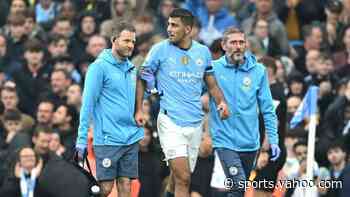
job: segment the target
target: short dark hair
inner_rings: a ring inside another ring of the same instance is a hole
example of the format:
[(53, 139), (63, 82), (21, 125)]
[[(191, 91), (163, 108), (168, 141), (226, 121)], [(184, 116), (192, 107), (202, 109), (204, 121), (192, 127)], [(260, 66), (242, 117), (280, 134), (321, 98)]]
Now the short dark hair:
[(327, 150), (327, 155), (329, 152), (329, 151), (337, 149), (341, 149), (343, 152), (347, 152), (346, 151), (344, 147), (344, 144), (343, 143), (339, 141), (336, 141), (331, 144), (329, 146)]
[(19, 110), (15, 109), (10, 109), (6, 111), (5, 111), (3, 119), (5, 120), (3, 121), (21, 121), (21, 114)]
[(53, 129), (49, 126), (48, 125), (44, 125), (40, 124), (41, 125), (36, 126), (34, 130), (33, 135), (34, 137), (38, 137), (40, 133), (50, 134), (53, 133)]
[(259, 61), (260, 62), (267, 68), (271, 68), (273, 71), (273, 73), (276, 73), (277, 70), (276, 61), (274, 58), (267, 56), (262, 57)]
[(20, 13), (12, 13), (8, 16), (7, 20), (8, 24), (12, 25), (21, 26), (25, 24), (25, 20), (26, 18), (22, 12), (18, 12)]
[(58, 16), (54, 21), (54, 25), (55, 25), (60, 22), (67, 21), (71, 24), (69, 25), (72, 25), (72, 21), (67, 17), (63, 16)]
[(48, 38), (48, 43), (50, 44), (55, 43), (56, 45), (59, 41), (64, 40), (67, 44), (68, 46), (68, 42), (67, 37), (66, 39), (63, 35), (57, 34), (50, 34)]
[(296, 149), (298, 146), (307, 146), (307, 143), (305, 139), (300, 139), (293, 145), (293, 149), (294, 153)]
[(194, 19), (195, 20), (193, 15), (189, 10), (182, 8), (176, 8), (170, 13), (169, 17), (174, 18), (180, 18), (180, 19), (184, 25), (193, 27), (194, 23)]
[(217, 53), (219, 52), (223, 54), (224, 52), (225, 54), (225, 52), (222, 47), (221, 42), (222, 42), (222, 38), (217, 38), (219, 39), (214, 40), (210, 46), (209, 48), (212, 53)]
[(136, 30), (134, 26), (127, 22), (123, 21), (118, 23), (112, 28), (112, 39), (118, 38), (119, 37), (121, 32), (125, 30), (128, 31), (132, 32), (136, 32)]
[(71, 119), (70, 124), (73, 128), (74, 129), (78, 128), (77, 127), (77, 125), (79, 117), (78, 113), (76, 109), (76, 108), (71, 105), (65, 104), (66, 103), (62, 104), (61, 104), (57, 106), (57, 109), (62, 106), (66, 108), (66, 116), (71, 116)]
[(323, 35), (324, 33), (323, 29), (322, 27), (320, 23), (321, 22), (315, 21), (313, 23), (306, 25), (302, 28), (302, 34), (304, 41), (307, 37), (311, 36), (312, 32), (314, 28), (319, 28), (321, 31)]
[(41, 43), (38, 39), (34, 38), (32, 38), (25, 42), (24, 46), (25, 50), (26, 51), (35, 52), (39, 52), (44, 51), (43, 47)]
[(32, 18), (35, 22), (36, 20), (36, 14), (34, 9), (26, 9), (23, 14), (24, 14), (25, 18)]
[(60, 69), (54, 69), (51, 74), (52, 75), (54, 73), (59, 72), (63, 73), (66, 79), (71, 79), (71, 75), (70, 74), (67, 70), (59, 68)]

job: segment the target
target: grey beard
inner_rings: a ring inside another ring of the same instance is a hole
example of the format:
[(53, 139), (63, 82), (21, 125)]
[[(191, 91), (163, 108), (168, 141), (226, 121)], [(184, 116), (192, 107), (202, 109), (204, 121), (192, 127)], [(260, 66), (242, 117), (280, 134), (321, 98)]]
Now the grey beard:
[(231, 57), (234, 64), (238, 64), (242, 61), (244, 56), (242, 55), (244, 54), (232, 54), (232, 57)]

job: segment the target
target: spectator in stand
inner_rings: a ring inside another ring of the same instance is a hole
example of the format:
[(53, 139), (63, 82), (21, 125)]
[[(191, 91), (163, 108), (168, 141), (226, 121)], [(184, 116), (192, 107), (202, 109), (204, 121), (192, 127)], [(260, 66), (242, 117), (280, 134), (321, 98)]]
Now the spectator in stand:
[(154, 17), (150, 14), (149, 13), (145, 13), (145, 14), (137, 16), (133, 21), (132, 19), (132, 24), (135, 26), (137, 35), (138, 36), (143, 35), (141, 34), (151, 33), (154, 31), (155, 27), (154, 21)]
[(258, 19), (264, 19), (268, 21), (269, 27), (269, 32), (271, 36), (278, 44), (282, 54), (284, 55), (288, 55), (289, 53), (289, 47), (287, 35), (285, 28), (281, 21), (278, 19), (277, 15), (272, 8), (272, 0), (256, 0), (255, 4), (256, 6), (256, 12), (253, 13), (250, 17), (245, 19), (242, 24), (242, 28), (247, 35), (248, 35), (252, 32), (254, 28), (254, 24), (256, 24)]
[(39, 155), (30, 147), (28, 146), (20, 149), (16, 156), (16, 163), (11, 170), (11, 175), (7, 177), (4, 184), (0, 189), (0, 196), (41, 196), (43, 195), (40, 190), (40, 185), (37, 180), (41, 173), (43, 168), (43, 162)]
[(161, 0), (161, 3), (159, 4), (158, 11), (156, 15), (156, 32), (160, 34), (161, 36), (166, 37), (167, 35), (167, 26), (168, 18), (173, 9), (178, 7), (177, 2), (176, 0)]
[(280, 1), (278, 0), (273, 3), (281, 3), (282, 5), (276, 10), (280, 19), (285, 25), (289, 40), (302, 40), (302, 30), (304, 26), (309, 24), (315, 21), (324, 21), (325, 19), (324, 7), (324, 3), (317, 0), (284, 0)]
[(43, 42), (46, 42), (47, 40), (47, 35), (43, 28), (38, 24), (36, 23), (36, 19), (34, 10), (30, 9), (28, 9), (23, 13), (25, 17), (25, 23), (24, 28), (25, 26), (25, 32), (29, 40), (30, 39), (35, 38)]
[(308, 71), (305, 65), (306, 65), (306, 53), (307, 55), (310, 50), (316, 50), (320, 51), (325, 48), (321, 44), (324, 43), (324, 34), (323, 30), (319, 24), (315, 23), (310, 25), (306, 25), (303, 29), (303, 35), (304, 41), (303, 45), (294, 47), (295, 51), (296, 49), (297, 56), (294, 60), (295, 65), (296, 69), (304, 75), (308, 75)]
[(9, 8), (10, 13), (8, 14), (18, 13), (22, 13), (27, 9), (28, 5), (27, 1), (25, 0), (12, 0), (10, 6), (10, 10)]
[(50, 89), (51, 90), (47, 92), (43, 92), (41, 96), (42, 99), (48, 99), (50, 100), (57, 106), (65, 102), (66, 100), (66, 93), (68, 88), (72, 83), (71, 74), (64, 69), (55, 69), (51, 74)]
[(337, 76), (344, 77), (349, 76), (350, 72), (350, 30), (350, 26), (347, 26), (344, 31), (342, 38), (343, 47), (342, 50), (337, 52), (333, 54), (333, 58), (335, 66), (335, 72), (339, 75)]
[(67, 104), (75, 107), (76, 111), (79, 112), (80, 112), (81, 105), (82, 101), (82, 91), (81, 86), (80, 86), (77, 84), (73, 84), (69, 86), (67, 92), (66, 91)]
[(348, 0), (341, 0), (343, 4), (344, 7), (340, 16), (340, 20), (343, 24), (348, 25), (350, 24), (350, 1)]
[(40, 102), (37, 109), (36, 118), (37, 125), (43, 125), (48, 127), (52, 126), (52, 120), (55, 107), (53, 102), (48, 100), (44, 100)]
[(225, 52), (222, 47), (222, 39), (217, 39), (216, 41), (215, 39), (209, 48), (211, 52), (213, 59), (214, 60), (216, 60), (223, 56)]
[(27, 37), (25, 31), (25, 16), (21, 13), (13, 13), (8, 16), (8, 20), (7, 27), (6, 25), (3, 29), (3, 33), (7, 36), (7, 47), (9, 58), (13, 61), (18, 61), (18, 57), (22, 57), (24, 50), (24, 45), (27, 40)]
[(101, 53), (103, 49), (107, 48), (107, 42), (105, 38), (103, 36), (99, 35), (93, 35), (95, 36), (91, 36), (88, 43), (86, 47), (86, 55), (95, 60), (100, 53)]
[(97, 22), (96, 18), (95, 13), (91, 12), (84, 12), (80, 14), (78, 22), (78, 27), (75, 32), (72, 39), (71, 44), (70, 54), (71, 56), (76, 58), (81, 59), (81, 56), (85, 54), (81, 52), (85, 50), (85, 49), (90, 39), (93, 35), (97, 33)]
[(317, 150), (320, 158), (325, 158), (324, 154), (331, 143), (339, 139), (345, 140), (345, 148), (347, 152), (350, 152), (350, 147), (347, 140), (349, 139), (350, 135), (349, 125), (350, 115), (350, 82), (348, 80), (344, 96), (338, 96), (328, 108), (325, 113), (324, 117), (324, 121), (321, 122), (321, 129), (319, 132), (320, 137)]
[(261, 51), (259, 54), (262, 56), (268, 56), (275, 57), (281, 55), (282, 55), (281, 51), (279, 44), (275, 38), (270, 35), (268, 21), (264, 19), (259, 19), (254, 22), (257, 22), (253, 25), (254, 27), (250, 35), (251, 37), (249, 38), (250, 44), (252, 44), (259, 48)]
[(77, 126), (78, 116), (77, 112), (74, 107), (64, 104), (60, 105), (59, 105), (53, 115), (52, 121), (53, 125), (54, 132), (59, 133), (61, 142), (63, 146), (64, 146), (66, 150), (66, 154), (67, 158), (73, 158), (74, 149), (77, 136)]
[(53, 34), (49, 36), (48, 41), (48, 45), (49, 59), (51, 64), (53, 60), (53, 59), (57, 57), (61, 56), (68, 53), (68, 45), (69, 41), (63, 36), (61, 35)]
[(18, 149), (24, 146), (30, 146), (31, 144), (31, 137), (28, 132), (24, 131), (21, 122), (21, 113), (17, 110), (7, 110), (4, 115), (2, 122), (3, 122), (6, 134), (6, 137), (4, 147), (0, 147), (3, 149), (7, 150), (7, 155), (11, 155), (13, 153)]
[(104, 21), (102, 23), (100, 27), (100, 31), (101, 35), (108, 38), (108, 37), (112, 36), (112, 29), (115, 23), (119, 22), (120, 21), (131, 21), (134, 15), (133, 12), (132, 7), (129, 0), (111, 0), (109, 5), (108, 5), (110, 10), (111, 16), (111, 18)]
[(39, 40), (35, 39), (31, 39), (26, 42), (25, 47), (24, 57), (25, 61), (21, 68), (16, 69), (13, 73), (12, 76), (17, 88), (20, 100), (19, 107), (23, 112), (33, 116), (39, 100), (39, 94), (48, 90), (48, 81), (50, 69), (44, 62), (44, 50), (43, 46)]
[(67, 150), (64, 145), (62, 145), (59, 133), (53, 133), (52, 132), (51, 137), (49, 144), (49, 150), (55, 153), (59, 156), (69, 161), (72, 159), (71, 155), (68, 155), (67, 157)]
[(91, 37), (98, 31), (97, 24), (95, 13), (91, 12), (83, 12), (79, 17), (78, 23), (78, 27), (75, 32), (72, 38), (70, 45), (71, 47), (69, 51), (71, 56), (76, 58), (81, 60), (81, 56), (85, 54), (81, 52), (85, 50), (85, 49)]
[(329, 44), (329, 50), (332, 51), (338, 50), (340, 46), (342, 43), (341, 38), (344, 31), (345, 26), (340, 20), (340, 15), (343, 9), (343, 5), (341, 1), (339, 0), (327, 0), (327, 2), (325, 6), (325, 13), (327, 17), (324, 25), (326, 30), (327, 41)]
[(297, 96), (290, 96), (287, 100), (287, 123), (289, 123), (293, 116), (301, 102), (301, 97)]
[[(344, 170), (348, 165), (347, 160), (347, 155), (346, 151), (341, 143), (334, 142), (328, 149), (327, 154), (328, 161), (330, 162), (330, 168), (329, 166), (330, 176), (330, 180), (335, 181), (341, 181), (344, 185), (344, 176), (343, 172)], [(327, 195), (325, 196), (330, 197), (336, 197), (340, 196), (342, 187), (341, 189), (338, 185), (338, 188), (334, 187), (335, 188), (328, 188), (326, 189)]]
[(12, 61), (9, 54), (10, 54), (10, 51), (8, 49), (8, 42), (6, 36), (2, 34), (0, 34), (0, 67), (1, 71), (5, 73), (6, 80), (7, 79), (11, 76), (11, 72), (12, 72), (14, 68), (20, 67), (20, 63), (19, 63), (16, 61)]
[(224, 4), (224, 0), (186, 0), (184, 7), (188, 9), (197, 17), (202, 28), (200, 34), (200, 39), (204, 41), (205, 44), (209, 46), (214, 40), (220, 38), (227, 27), (234, 26), (238, 27), (238, 22), (235, 17), (231, 15), (227, 9)]
[(70, 40), (73, 35), (74, 32), (73, 27), (72, 21), (69, 20), (71, 19), (61, 16), (57, 18), (56, 18), (53, 25), (51, 32), (52, 34), (56, 34), (64, 36), (66, 39)]
[[(19, 97), (18, 96), (17, 91), (15, 88), (11, 87), (7, 87), (5, 86), (1, 91), (1, 101), (4, 107), (4, 112), (5, 112), (9, 110), (18, 110)], [(35, 123), (33, 118), (30, 116), (26, 114), (19, 111), (20, 112), (22, 128), (25, 130), (30, 130), (33, 128), (34, 124)]]
[(54, 20), (57, 15), (58, 17), (59, 9), (59, 4), (56, 2), (52, 0), (39, 0), (37, 4), (35, 6), (36, 20), (39, 24), (46, 25)]
[(75, 5), (72, 0), (65, 0), (61, 5), (60, 3), (59, 16), (61, 16), (67, 18), (74, 24), (76, 23), (77, 10), (76, 9)]
[(147, 34), (143, 34), (137, 37), (136, 44), (135, 43), (136, 47), (137, 55), (132, 58), (132, 63), (138, 68), (141, 66), (145, 59), (153, 43), (153, 33), (145, 33)]
[(69, 74), (71, 80), (76, 83), (81, 83), (81, 76), (75, 66), (72, 58), (71, 57), (71, 56), (65, 54), (61, 56), (59, 56), (54, 60), (53, 69), (56, 70), (63, 70)]
[[(293, 164), (296, 165), (292, 168), (295, 172), (291, 172), (289, 177), (286, 178), (290, 180), (296, 179), (302, 181), (306, 180), (306, 170), (307, 148), (307, 143), (303, 140), (299, 140), (299, 141), (295, 143), (293, 147), (294, 153), (298, 162)], [(312, 197), (313, 196), (318, 196), (318, 189), (319, 189), (316, 184), (311, 187), (303, 187), (299, 185), (293, 186), (292, 188), (288, 188), (285, 195), (288, 197), (292, 196), (295, 197), (303, 196), (308, 189)], [(318, 182), (319, 172), (319, 166), (316, 161), (313, 164), (313, 169), (314, 180), (317, 184)]]

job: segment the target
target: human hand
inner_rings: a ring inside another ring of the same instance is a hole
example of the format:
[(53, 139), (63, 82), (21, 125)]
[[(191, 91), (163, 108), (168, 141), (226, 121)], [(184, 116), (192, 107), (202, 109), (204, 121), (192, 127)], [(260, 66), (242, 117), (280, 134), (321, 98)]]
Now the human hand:
[(134, 116), (135, 121), (136, 123), (139, 127), (143, 126), (145, 122), (144, 117), (142, 110), (139, 110), (138, 112), (137, 110)]
[(81, 144), (77, 144), (75, 148), (76, 151), (75, 152), (76, 158), (77, 156), (77, 161), (79, 165), (83, 165), (85, 158), (87, 155), (87, 145)]
[(223, 119), (227, 119), (229, 116), (230, 115), (228, 107), (226, 103), (227, 102), (222, 102), (218, 105), (217, 110), (218, 110), (220, 114), (220, 118)]

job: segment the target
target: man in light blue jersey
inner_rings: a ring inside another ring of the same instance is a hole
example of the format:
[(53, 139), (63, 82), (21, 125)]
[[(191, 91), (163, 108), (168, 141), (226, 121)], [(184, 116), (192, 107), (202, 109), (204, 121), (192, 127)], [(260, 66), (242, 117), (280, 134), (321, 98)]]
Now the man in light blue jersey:
[(224, 33), (222, 46), (226, 53), (223, 57), (213, 62), (213, 66), (214, 74), (218, 84), (227, 100), (231, 115), (228, 119), (222, 121), (217, 114), (214, 99), (210, 97), (210, 104), (209, 125), (214, 149), (215, 161), (211, 185), (213, 188), (213, 196), (218, 197), (224, 197), (228, 196), (237, 197), (244, 197), (245, 185), (255, 161), (256, 154), (260, 146), (259, 137), (259, 112), (263, 115), (265, 128), (272, 153), (271, 160), (275, 160), (279, 157), (280, 151), (278, 144), (277, 119), (274, 105), (270, 90), (266, 68), (261, 64), (256, 61), (255, 57), (250, 52), (246, 51), (246, 38), (243, 32), (235, 28), (229, 28)]
[(118, 192), (118, 196), (123, 197), (130, 197), (130, 191), (131, 179), (138, 177), (138, 141), (143, 138), (143, 129), (137, 125), (134, 118), (136, 87), (136, 68), (127, 58), (131, 56), (135, 43), (135, 28), (127, 23), (121, 22), (114, 28), (111, 40), (112, 44), (112, 49), (103, 50), (96, 60), (90, 65), (88, 69), (84, 86), (83, 98), (80, 116), (80, 122), (76, 147), (78, 154), (81, 160), (86, 151), (88, 130), (90, 126), (90, 119), (92, 119), (93, 133), (93, 142), (96, 161), (96, 176), (101, 185), (102, 193), (104, 197), (108, 196), (112, 189), (115, 180), (117, 180)]
[(191, 39), (191, 34), (194, 18), (188, 10), (182, 9), (175, 9), (169, 16), (167, 29), (169, 38), (153, 46), (142, 66), (137, 83), (137, 94), (135, 120), (139, 125), (143, 124), (142, 103), (145, 87), (149, 90), (153, 90), (156, 79), (157, 89), (160, 95), (160, 111), (157, 122), (158, 132), (161, 145), (167, 161), (170, 165), (171, 174), (170, 180), (173, 181), (175, 188), (170, 188), (176, 197), (189, 197), (190, 175), (193, 172), (197, 158), (202, 132), (201, 126), (203, 115), (200, 97), (204, 86), (206, 84), (209, 92), (215, 99), (218, 111), (217, 112), (222, 119), (227, 118), (229, 114), (226, 102), (221, 91), (218, 87), (212, 74), (211, 55), (207, 47)]

